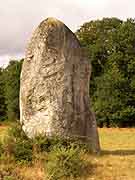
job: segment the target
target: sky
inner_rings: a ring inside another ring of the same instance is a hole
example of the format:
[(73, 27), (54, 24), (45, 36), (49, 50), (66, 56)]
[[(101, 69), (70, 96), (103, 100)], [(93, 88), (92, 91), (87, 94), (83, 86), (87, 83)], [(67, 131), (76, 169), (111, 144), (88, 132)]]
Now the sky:
[(125, 20), (128, 18), (135, 18), (135, 0), (3, 0), (0, 4), (0, 66), (6, 66), (10, 59), (18, 59), (24, 57), (25, 48), (29, 39), (30, 39), (31, 35), (34, 30), (39, 24), (40, 22), (48, 17), (54, 17), (62, 21), (74, 32), (79, 28), (82, 24), (91, 20), (101, 19), (104, 17), (116, 17)]

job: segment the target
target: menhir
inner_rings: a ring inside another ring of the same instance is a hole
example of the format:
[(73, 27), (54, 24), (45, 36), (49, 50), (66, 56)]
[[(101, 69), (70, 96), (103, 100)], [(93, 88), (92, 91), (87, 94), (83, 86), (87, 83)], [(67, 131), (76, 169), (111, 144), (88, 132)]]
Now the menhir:
[(94, 151), (99, 151), (99, 141), (95, 117), (90, 108), (89, 85), (91, 67), (87, 55), (81, 47), (79, 42), (75, 35), (64, 24), (58, 20), (53, 18), (48, 18), (40, 24), (33, 34), (26, 51), (26, 57), (23, 64), (21, 75), (20, 100), (20, 120), (24, 130), (29, 137), (34, 137), (40, 134), (49, 136), (72, 137), (80, 138), (86, 140), (92, 147)]

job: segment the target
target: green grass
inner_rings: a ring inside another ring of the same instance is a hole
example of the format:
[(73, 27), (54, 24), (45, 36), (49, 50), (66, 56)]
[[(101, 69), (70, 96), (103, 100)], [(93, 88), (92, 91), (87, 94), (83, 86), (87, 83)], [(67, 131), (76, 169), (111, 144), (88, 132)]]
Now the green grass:
[[(104, 129), (99, 129), (100, 140), (101, 146), (102, 152), (101, 150), (101, 155), (95, 155), (85, 154), (85, 158), (88, 162), (92, 162), (92, 167), (88, 172), (88, 176), (80, 180), (135, 180), (135, 128), (124, 128), (126, 129), (112, 128), (108, 129), (106, 128), (102, 128)], [(24, 176), (26, 180), (31, 180), (29, 179), (36, 180), (45, 180), (44, 173), (43, 165), (41, 161), (36, 161), (33, 166), (26, 166), (16, 167), (17, 170), (19, 174)], [(4, 126), (0, 126), (0, 139), (2, 139), (6, 134), (9, 127), (9, 126), (5, 125)]]

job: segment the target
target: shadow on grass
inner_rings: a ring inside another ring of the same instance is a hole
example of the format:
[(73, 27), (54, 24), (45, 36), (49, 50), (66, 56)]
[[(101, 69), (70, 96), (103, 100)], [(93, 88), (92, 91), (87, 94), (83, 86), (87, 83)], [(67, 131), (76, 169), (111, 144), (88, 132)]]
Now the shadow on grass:
[(91, 163), (89, 162), (85, 168), (85, 169), (80, 179), (83, 180), (88, 178), (89, 177), (93, 176), (96, 172), (96, 170), (98, 166), (96, 163)]
[(124, 156), (135, 155), (135, 149), (127, 150), (129, 149), (121, 149), (123, 150), (119, 149), (121, 150), (110, 150), (112, 151), (108, 150), (102, 150), (101, 152), (101, 156), (104, 155), (113, 155)]

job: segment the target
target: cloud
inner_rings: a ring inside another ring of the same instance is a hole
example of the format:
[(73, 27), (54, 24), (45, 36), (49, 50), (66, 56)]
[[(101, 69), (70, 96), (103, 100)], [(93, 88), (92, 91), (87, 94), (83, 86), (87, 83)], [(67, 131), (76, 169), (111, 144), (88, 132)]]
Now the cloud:
[(1, 55), (0, 58), (0, 66), (4, 68), (7, 66), (10, 60), (19, 60), (23, 58), (25, 56), (22, 54), (17, 54), (17, 53), (13, 55), (9, 54), (11, 55), (6, 54), (8, 55)]
[(134, 17), (135, 15), (134, 7), (135, 3), (134, 0), (76, 0), (27, 0), (29, 1), (21, 0), (5, 0), (1, 2), (0, 11), (0, 66), (8, 62), (8, 58), (13, 56), (18, 57), (18, 54), (23, 56), (27, 42), (31, 35), (34, 30), (42, 20), (48, 17), (55, 17), (61, 20), (74, 31), (80, 27), (84, 22), (89, 21), (93, 19), (100, 19), (103, 17), (116, 17), (124, 19), (128, 17)]

